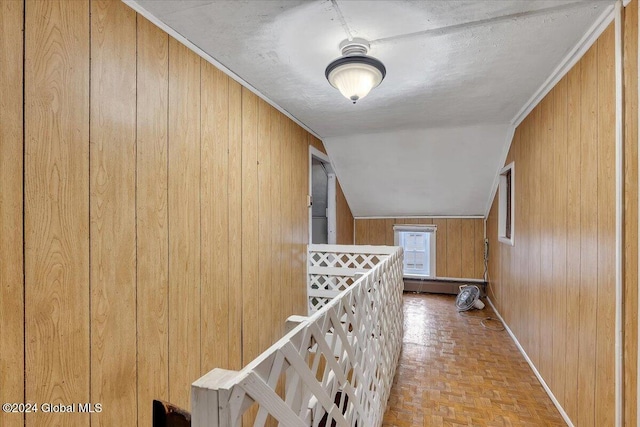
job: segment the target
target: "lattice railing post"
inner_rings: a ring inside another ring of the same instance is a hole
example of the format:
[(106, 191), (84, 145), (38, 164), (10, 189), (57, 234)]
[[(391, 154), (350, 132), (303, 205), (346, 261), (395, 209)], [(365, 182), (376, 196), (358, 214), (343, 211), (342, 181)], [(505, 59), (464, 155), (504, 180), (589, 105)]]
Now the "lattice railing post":
[[(213, 370), (192, 385), (192, 423), (194, 427), (215, 426), (236, 427), (243, 423), (256, 426), (275, 425), (305, 427), (323, 425), (380, 427), (401, 348), (403, 320), (402, 305), (402, 250), (395, 247), (310, 245), (309, 250), (309, 285), (310, 317), (292, 316), (287, 320), (286, 335), (240, 371)], [(268, 418), (275, 422), (267, 424)]]
[(214, 369), (202, 377), (192, 384), (191, 392), (192, 408), (192, 426), (221, 427), (230, 427), (234, 425), (232, 420), (229, 402), (232, 389), (239, 375), (239, 371), (233, 371), (221, 369)]

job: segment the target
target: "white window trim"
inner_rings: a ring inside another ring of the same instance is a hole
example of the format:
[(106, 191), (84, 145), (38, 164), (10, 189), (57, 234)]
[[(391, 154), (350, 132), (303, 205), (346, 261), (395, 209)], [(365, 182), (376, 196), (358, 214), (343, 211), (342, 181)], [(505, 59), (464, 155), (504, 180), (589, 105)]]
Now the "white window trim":
[(403, 277), (424, 278), (434, 279), (437, 277), (436, 270), (436, 251), (437, 229), (437, 225), (393, 225), (394, 237), (394, 245), (399, 247), (399, 237), (398, 232), (409, 232), (413, 231), (422, 232), (430, 232), (434, 234), (434, 238), (430, 238), (430, 249), (429, 247), (430, 254), (429, 263), (430, 275), (424, 275), (412, 274), (406, 275)]
[[(515, 166), (513, 161), (501, 170), (499, 176), (498, 199), (498, 238), (499, 242), (513, 246), (515, 241)], [(506, 238), (506, 197), (510, 197), (511, 201), (510, 207), (511, 209), (511, 221), (510, 228), (511, 236)], [(505, 175), (507, 171), (511, 171), (511, 195), (506, 195), (506, 180)]]

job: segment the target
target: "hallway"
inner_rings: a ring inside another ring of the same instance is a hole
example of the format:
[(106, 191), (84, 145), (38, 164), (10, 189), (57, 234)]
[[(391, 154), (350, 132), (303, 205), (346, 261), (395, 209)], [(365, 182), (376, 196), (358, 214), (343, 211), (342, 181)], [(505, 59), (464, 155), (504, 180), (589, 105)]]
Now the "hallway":
[[(480, 324), (483, 318), (494, 315), (491, 307), (487, 305), (484, 310), (458, 314), (454, 306), (454, 296), (426, 294), (404, 294), (404, 329), (403, 349), (384, 420), (384, 427), (434, 426), (565, 426), (563, 420), (506, 331), (496, 331), (485, 328)], [(488, 327), (498, 329), (502, 326), (498, 321), (486, 321)]]

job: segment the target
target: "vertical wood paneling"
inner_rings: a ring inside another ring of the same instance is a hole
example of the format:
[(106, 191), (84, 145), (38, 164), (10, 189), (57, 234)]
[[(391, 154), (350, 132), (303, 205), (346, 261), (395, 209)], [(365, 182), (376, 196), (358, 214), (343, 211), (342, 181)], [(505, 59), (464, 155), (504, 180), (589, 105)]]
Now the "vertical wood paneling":
[(242, 314), (243, 331), (242, 336), (242, 354), (243, 365), (252, 360), (258, 353), (259, 342), (258, 331), (259, 326), (258, 319), (258, 250), (258, 189), (257, 146), (258, 108), (256, 95), (243, 87), (242, 92), (242, 291), (243, 295)]
[[(23, 154), (24, 146), (23, 123), (23, 22), (24, 6), (23, 2), (2, 1), (0, 5), (0, 83), (0, 236), (0, 301), (4, 302), (0, 314), (0, 377), (2, 381), (0, 388), (0, 401), (5, 402), (13, 402), (24, 397), (24, 320), (23, 199)], [(0, 417), (0, 425), (10, 427), (24, 425), (24, 415), (1, 412)], [(5, 309), (5, 304), (10, 304), (12, 309)]]
[[(258, 107), (256, 153), (269, 153), (271, 166), (248, 162), (244, 127), (240, 87), (174, 41), (168, 59), (168, 36), (140, 17), (138, 23), (136, 64), (131, 58), (137, 42), (132, 33), (132, 13), (121, 4), (95, 1), (69, 3), (26, 2), (25, 136), (25, 193), (26, 337), (7, 322), (23, 322), (20, 310), (2, 310), (2, 355), (3, 363), (16, 357), (8, 378), (4, 364), (1, 392), (14, 399), (11, 383), (21, 388), (21, 350), (10, 347), (26, 341), (26, 398), (31, 401), (108, 401), (130, 414), (136, 368), (130, 361), (137, 350), (138, 424), (150, 423), (150, 398), (165, 398), (188, 408), (189, 383), (212, 365), (240, 368), (242, 340), (256, 339), (256, 326), (245, 328), (242, 315), (253, 302), (243, 300), (242, 289), (259, 283), (258, 300), (270, 294), (271, 328), (259, 329), (279, 335), (285, 316), (299, 309), (304, 283), (304, 245), (306, 241), (306, 143), (323, 149), (322, 144), (273, 110), (268, 127), (263, 121), (262, 105)], [(611, 43), (605, 36), (598, 42), (595, 66), (584, 61), (568, 76), (565, 96), (553, 94), (553, 148), (546, 143), (544, 107), (541, 121), (527, 120), (522, 125), (537, 128), (521, 135), (525, 150), (513, 149), (519, 172), (528, 176), (515, 204), (541, 200), (516, 214), (517, 241), (540, 234), (540, 244), (501, 248), (499, 257), (493, 256), (491, 290), (514, 330), (539, 349), (540, 369), (573, 418), (586, 424), (609, 425), (611, 417), (611, 303), (611, 173), (610, 83)], [(21, 214), (22, 145), (1, 143), (2, 298), (18, 302), (22, 294), (21, 277), (21, 230), (15, 218)], [(21, 61), (20, 31), (22, 1), (1, 3), (2, 42), (0, 137), (4, 141), (22, 140), (20, 101)], [(636, 178), (637, 98), (627, 95), (627, 252), (626, 279), (627, 370), (635, 370), (637, 274), (637, 231), (633, 220)], [(465, 223), (451, 233), (446, 220), (438, 220), (438, 276), (467, 268), (471, 257), (478, 272), (478, 245), (471, 251), (464, 240), (470, 229)], [(389, 244), (389, 222), (358, 222), (356, 227), (368, 244)], [(87, 415), (28, 415), (27, 425), (87, 425)], [(555, 174), (567, 167), (563, 177), (553, 177), (553, 197), (545, 200), (545, 150), (552, 150)], [(263, 257), (249, 263), (248, 242), (259, 250), (271, 244), (270, 258), (279, 267), (267, 274)], [(547, 313), (548, 282), (547, 231), (553, 236), (552, 253), (553, 310)], [(552, 315), (553, 371), (547, 367), (544, 319)], [(349, 225), (339, 210), (339, 239), (350, 238)], [(637, 24), (626, 33), (628, 49), (637, 49)], [(629, 403), (635, 397), (635, 373), (625, 382)], [(627, 92), (636, 94), (637, 75), (630, 71)], [(258, 198), (243, 202), (243, 192), (253, 184)], [(93, 418), (96, 424), (112, 425), (107, 412)], [(550, 202), (556, 217), (544, 229)], [(637, 58), (630, 56), (625, 66), (634, 70)], [(637, 19), (637, 9), (630, 9), (626, 20)], [(487, 225), (495, 234), (495, 211)], [(133, 300), (131, 284), (137, 282), (137, 302)], [(533, 277), (528, 275), (530, 257), (534, 256)], [(272, 198), (262, 198), (266, 181)], [(137, 317), (137, 335), (128, 325)], [(269, 128), (269, 150), (263, 145)], [(256, 270), (258, 281), (246, 280)], [(540, 308), (527, 305), (530, 296)], [(628, 403), (627, 415), (638, 409)], [(130, 195), (135, 177), (136, 196)], [(89, 42), (93, 61), (89, 68)], [(274, 225), (267, 235), (265, 224)], [(170, 370), (172, 394), (168, 394)]]
[(624, 92), (625, 96), (624, 143), (624, 160), (625, 164), (624, 181), (624, 222), (623, 226), (624, 240), (623, 270), (624, 300), (624, 423), (631, 427), (637, 426), (637, 422), (638, 338), (638, 97), (633, 95), (638, 94), (638, 0), (632, 0), (624, 11), (623, 43), (624, 49)]
[(567, 77), (564, 77), (553, 90), (554, 111), (553, 118), (553, 127), (554, 131), (552, 149), (554, 163), (553, 176), (553, 199), (554, 213), (551, 217), (552, 249), (552, 285), (553, 301), (552, 324), (552, 346), (553, 350), (552, 363), (553, 370), (551, 383), (556, 397), (560, 402), (564, 402), (565, 388), (565, 372), (566, 336), (567, 318), (566, 320), (567, 300), (566, 274), (567, 270), (567, 215), (568, 203), (567, 169)]
[(547, 220), (554, 217), (553, 195), (554, 197), (552, 174), (545, 173), (545, 169), (553, 170), (554, 166), (553, 151), (553, 117), (554, 111), (553, 94), (545, 98), (541, 104), (541, 117), (540, 158), (540, 172), (539, 176), (540, 188), (540, 276), (539, 297), (540, 305), (539, 328), (539, 370), (544, 377), (549, 379), (553, 386), (552, 364), (553, 352), (553, 318), (552, 314), (553, 306), (552, 260), (553, 252), (553, 229), (552, 224), (548, 224)]
[[(531, 126), (526, 124), (531, 123), (532, 117), (530, 114), (523, 123), (523, 129), (520, 135), (520, 142), (515, 159), (518, 165), (518, 173), (521, 178), (515, 177), (516, 184), (520, 189), (516, 191), (516, 200), (515, 207), (516, 213), (515, 226), (518, 231), (518, 237), (514, 237), (520, 241), (520, 249), (517, 254), (517, 262), (515, 266), (515, 275), (516, 279), (513, 284), (513, 296), (519, 295), (521, 298), (513, 298), (514, 308), (514, 327), (513, 329), (516, 334), (523, 334), (525, 312), (523, 311), (528, 309), (529, 305), (523, 306), (523, 300), (528, 303), (530, 295), (528, 283), (528, 269), (529, 249), (527, 241), (529, 220), (529, 207), (524, 202), (527, 198), (529, 191), (528, 173), (527, 175), (528, 163), (522, 159), (530, 159), (530, 142)], [(529, 343), (523, 338), (522, 345), (528, 347)], [(525, 337), (529, 337), (528, 333)]]
[[(484, 271), (484, 220), (480, 219), (442, 218), (391, 218), (387, 219), (355, 219), (355, 244), (362, 245), (394, 245), (393, 225), (418, 224), (426, 225), (433, 224), (437, 225), (436, 250), (436, 273), (438, 277), (467, 278), (482, 279)], [(448, 227), (453, 227), (450, 233)]]
[(394, 219), (386, 219), (384, 225), (384, 234), (385, 236), (384, 245), (391, 246), (395, 245), (394, 244), (394, 232), (393, 227), (395, 222)]
[(482, 219), (474, 220), (474, 235), (473, 239), (471, 243), (465, 242), (463, 244), (470, 244), (474, 246), (474, 271), (472, 276), (469, 277), (474, 278), (483, 278), (484, 272), (484, 222)]
[(239, 370), (242, 366), (242, 307), (243, 303), (242, 282), (242, 218), (241, 214), (242, 206), (242, 90), (240, 85), (229, 78), (228, 84), (229, 88), (229, 118), (228, 203), (229, 233), (229, 352), (229, 369)]
[(368, 240), (369, 244), (383, 244), (386, 240), (386, 236), (384, 228), (385, 224), (385, 220), (370, 220), (369, 223), (368, 236)]
[(167, 170), (168, 64), (168, 35), (144, 18), (137, 16), (137, 148), (136, 158), (137, 252), (137, 320), (138, 426), (151, 425), (152, 403), (153, 398), (168, 400), (168, 371), (169, 367), (168, 352), (168, 253)]
[(284, 330), (284, 326), (282, 309), (283, 287), (282, 283), (285, 257), (283, 253), (282, 232), (282, 228), (285, 226), (282, 215), (282, 189), (281, 185), (282, 181), (283, 168), (275, 166), (282, 164), (282, 127), (281, 123), (283, 119), (282, 114), (273, 107), (270, 111), (271, 156), (272, 172), (271, 178), (272, 182), (270, 194), (271, 194), (271, 205), (273, 212), (271, 223), (272, 235), (272, 273), (271, 280), (273, 292), (270, 295), (271, 306), (273, 317), (271, 323), (273, 338), (279, 337)]
[(355, 244), (363, 245), (368, 244), (368, 235), (369, 229), (368, 222), (371, 220), (365, 219), (355, 220)]
[[(243, 366), (247, 364), (259, 354), (260, 326), (258, 317), (259, 303), (259, 253), (258, 248), (259, 238), (258, 161), (257, 153), (258, 147), (258, 97), (243, 86), (242, 91), (242, 146), (241, 150), (242, 174), (242, 214), (241, 218), (242, 234), (242, 262), (241, 287), (243, 296), (242, 309), (242, 362)], [(251, 424), (256, 412), (250, 412), (243, 417), (245, 426)]]
[[(282, 197), (281, 214), (285, 224), (292, 224), (292, 191), (291, 186), (292, 172), (289, 166), (291, 162), (292, 141), (291, 128), (290, 124), (283, 118), (280, 123), (281, 127), (281, 136), (282, 140), (281, 149), (281, 163), (286, 166), (282, 172), (280, 188), (282, 189)], [(291, 313), (293, 309), (292, 281), (291, 280), (292, 231), (292, 227), (281, 227), (283, 247), (282, 245), (283, 262), (281, 274), (282, 278), (283, 297), (282, 304), (283, 308), (286, 313)]]
[[(306, 313), (306, 277), (308, 145), (324, 150), (321, 142), (235, 82), (119, 1), (95, 0), (69, 3), (28, 1), (24, 12), (21, 1), (0, 3), (2, 106), (0, 113), (0, 169), (1, 295), (20, 309), (0, 311), (3, 384), (0, 391), (7, 402), (24, 395), (28, 401), (61, 403), (98, 402), (104, 404), (101, 414), (33, 414), (26, 416), (26, 425), (115, 425), (126, 419), (143, 426), (151, 422), (151, 399), (159, 398), (189, 408), (190, 383), (214, 367), (238, 369), (281, 336), (285, 319), (292, 313)], [(338, 224), (344, 244), (353, 240), (353, 219), (343, 194), (338, 188)], [(25, 82), (22, 86), (22, 16), (25, 20), (26, 60)], [(0, 414), (1, 425), (23, 424), (24, 416), (11, 417), (9, 422)], [(26, 117), (23, 130), (22, 88)], [(23, 224), (23, 168), (25, 210)]]
[(475, 253), (476, 245), (467, 242), (474, 242), (475, 236), (475, 220), (461, 220), (461, 245), (460, 249), (461, 255), (461, 270), (460, 277), (466, 278), (470, 278), (474, 277), (475, 269)]
[(540, 175), (541, 177), (540, 162), (542, 147), (541, 141), (543, 137), (541, 118), (542, 105), (540, 104), (532, 111), (533, 119), (532, 127), (533, 131), (529, 136), (528, 147), (531, 158), (529, 163), (528, 178), (529, 221), (527, 227), (528, 256), (529, 260), (528, 285), (528, 300), (520, 302), (529, 314), (529, 318), (533, 318), (533, 322), (526, 322), (530, 338), (528, 343), (527, 352), (535, 365), (539, 366), (541, 304), (540, 280), (541, 256), (540, 236), (541, 216), (540, 204), (541, 198)]
[[(30, 402), (88, 402), (90, 394), (89, 221), (89, 3), (27, 1), (26, 5), (25, 30), (25, 213), (26, 353), (26, 400)], [(84, 426), (89, 424), (89, 414), (63, 414), (38, 412), (26, 416), (26, 425), (51, 425)]]
[(228, 190), (229, 186), (229, 107), (228, 103), (229, 91), (229, 77), (202, 59), (201, 64), (201, 159), (202, 165), (201, 174), (201, 255), (203, 261), (201, 265), (201, 308), (203, 315), (201, 337), (201, 372), (207, 372), (215, 367), (229, 368), (229, 344), (230, 340), (229, 315), (229, 214), (228, 210), (229, 200)]
[(581, 222), (581, 243), (579, 317), (580, 330), (579, 341), (578, 388), (578, 403), (583, 410), (579, 411), (577, 421), (580, 426), (594, 426), (594, 410), (587, 410), (594, 407), (595, 389), (595, 364), (597, 308), (598, 248), (597, 243), (598, 179), (598, 66), (597, 43), (587, 52), (582, 60), (581, 79), (581, 138), (580, 150), (581, 156), (580, 181), (582, 190), (580, 206)]
[[(615, 203), (616, 197), (615, 174), (616, 165), (615, 160), (615, 106), (616, 102), (615, 87), (615, 35), (613, 27), (609, 27), (601, 36), (597, 43), (598, 66), (597, 81), (598, 94), (597, 125), (597, 238), (598, 245), (597, 260), (596, 348), (595, 373), (595, 402), (611, 402), (615, 400), (615, 392), (614, 381), (610, 380), (615, 377), (615, 357), (611, 350), (615, 348), (615, 280), (611, 280), (611, 273), (615, 271), (615, 251), (604, 250), (615, 246)], [(615, 407), (595, 404), (595, 426), (615, 425)]]
[(170, 400), (178, 406), (189, 407), (190, 395), (189, 385), (185, 383), (185, 378), (199, 378), (200, 372), (200, 178), (200, 58), (180, 43), (171, 38), (169, 45), (169, 123), (168, 127), (169, 143), (168, 201), (169, 241), (169, 382)]
[(580, 80), (582, 63), (580, 62), (568, 72), (568, 140), (567, 144), (568, 158), (567, 176), (568, 180), (567, 211), (567, 307), (566, 316), (567, 322), (565, 362), (566, 372), (564, 409), (572, 420), (577, 420), (578, 410), (577, 390), (578, 386), (578, 364), (575, 358), (579, 351), (579, 306), (578, 302), (580, 297), (580, 264), (581, 226), (580, 205), (581, 195), (580, 172), (580, 142), (581, 128), (580, 115), (581, 95)]
[[(4, 309), (0, 310), (0, 334), (2, 341), (0, 348), (0, 376), (4, 379), (0, 394), (3, 402), (11, 402), (24, 396), (24, 328), (23, 211), (23, 191), (22, 184), (24, 139), (22, 123), (23, 117), (23, 22), (24, 6), (22, 2), (1, 2), (0, 7), (0, 61), (3, 65), (0, 69), (0, 235), (0, 301), (10, 301), (13, 309), (9, 310)], [(24, 425), (24, 415), (2, 412), (0, 416), (0, 424), (10, 426)]]
[[(347, 201), (339, 182), (336, 184), (336, 204), (337, 226), (337, 231), (336, 244), (344, 244), (348, 245), (355, 244), (354, 239), (354, 219)], [(391, 240), (391, 245), (394, 243)]]
[(118, 410), (91, 414), (92, 425), (112, 426), (124, 419), (137, 420), (136, 395), (136, 311), (131, 309), (136, 306), (136, 132), (136, 13), (123, 3), (106, 0), (93, 0), (91, 4), (91, 90), (90, 113), (90, 238), (91, 324), (91, 399)]
[(461, 220), (457, 219), (446, 219), (447, 227), (447, 243), (446, 247), (447, 271), (447, 277), (462, 277), (462, 268), (461, 263), (462, 259), (461, 252), (462, 243), (461, 226)]
[(516, 187), (515, 246), (498, 244), (496, 232), (497, 203), (495, 199), (487, 220), (487, 230), (491, 251), (489, 259), (490, 295), (512, 330), (574, 424), (600, 426), (614, 424), (614, 398), (615, 260), (615, 112), (614, 34), (612, 24), (586, 54), (521, 124), (516, 131), (507, 161), (513, 158), (516, 164)]
[(260, 248), (259, 257), (258, 305), (259, 315), (265, 319), (259, 323), (259, 352), (265, 351), (272, 343), (275, 337), (272, 329), (273, 319), (271, 295), (273, 291), (273, 262), (272, 255), (274, 251), (272, 247), (273, 240), (271, 235), (274, 212), (272, 207), (271, 182), (272, 178), (271, 153), (271, 108), (264, 100), (258, 100), (258, 139), (257, 144), (259, 223), (259, 238), (258, 247)]

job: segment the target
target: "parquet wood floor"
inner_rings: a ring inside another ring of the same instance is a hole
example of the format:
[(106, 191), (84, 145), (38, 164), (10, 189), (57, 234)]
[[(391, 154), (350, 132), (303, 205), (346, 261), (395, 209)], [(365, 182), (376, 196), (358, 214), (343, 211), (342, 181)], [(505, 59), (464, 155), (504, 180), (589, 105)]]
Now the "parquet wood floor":
[[(509, 336), (506, 331), (495, 331), (483, 327), (480, 323), (484, 317), (495, 316), (488, 304), (484, 310), (459, 314), (454, 307), (455, 296), (427, 294), (404, 294), (405, 327), (402, 353), (384, 420), (383, 427), (435, 426), (566, 426), (559, 413)], [(502, 327), (498, 321), (488, 321), (487, 325), (495, 328)]]

